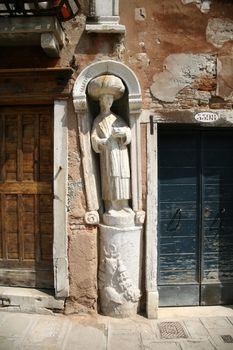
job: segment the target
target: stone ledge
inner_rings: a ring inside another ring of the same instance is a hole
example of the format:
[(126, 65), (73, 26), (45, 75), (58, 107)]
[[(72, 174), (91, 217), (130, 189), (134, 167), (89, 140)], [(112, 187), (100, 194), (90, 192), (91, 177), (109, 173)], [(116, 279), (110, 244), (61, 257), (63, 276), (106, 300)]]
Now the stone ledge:
[(87, 33), (109, 33), (124, 34), (126, 30), (125, 26), (115, 23), (92, 23), (90, 24), (86, 24), (86, 28)]
[(65, 39), (65, 35), (59, 22), (56, 17), (51, 16), (47, 17), (16, 17), (8, 17), (0, 18), (0, 46), (6, 47), (11, 46), (31, 46), (36, 45), (41, 46), (48, 56), (53, 57), (59, 57), (60, 51), (64, 44)]
[(38, 313), (41, 314), (51, 314), (54, 312), (51, 310), (64, 310), (64, 299), (55, 299), (52, 290), (41, 290), (30, 288), (6, 287), (0, 286), (0, 310), (16, 312)]

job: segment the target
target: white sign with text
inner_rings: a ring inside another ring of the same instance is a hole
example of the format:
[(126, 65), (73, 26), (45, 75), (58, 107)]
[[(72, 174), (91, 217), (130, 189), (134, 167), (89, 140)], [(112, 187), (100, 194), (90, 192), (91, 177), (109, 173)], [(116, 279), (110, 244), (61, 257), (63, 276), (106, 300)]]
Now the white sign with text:
[(210, 112), (200, 112), (195, 115), (195, 119), (200, 122), (209, 123), (217, 121), (219, 118), (219, 117), (216, 113)]

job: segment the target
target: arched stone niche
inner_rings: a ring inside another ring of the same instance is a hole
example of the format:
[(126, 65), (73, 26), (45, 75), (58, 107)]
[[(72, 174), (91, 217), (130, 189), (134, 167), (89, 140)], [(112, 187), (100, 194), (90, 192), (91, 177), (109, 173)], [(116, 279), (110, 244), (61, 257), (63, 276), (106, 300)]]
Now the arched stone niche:
[[(87, 87), (89, 82), (98, 76), (106, 74), (114, 75), (121, 78), (126, 88), (126, 94), (123, 98), (124, 113), (129, 115), (123, 117), (127, 118), (131, 129), (132, 137), (130, 148), (131, 181), (132, 193), (132, 210), (136, 213), (135, 217), (136, 225), (141, 225), (144, 221), (144, 213), (142, 209), (141, 178), (141, 159), (140, 136), (140, 120), (141, 104), (142, 100), (140, 86), (138, 80), (133, 71), (123, 64), (119, 62), (110, 60), (106, 60), (91, 64), (82, 71), (76, 80), (73, 91), (73, 101), (78, 120), (79, 131), (84, 177), (87, 202), (87, 211), (85, 217), (86, 224), (99, 224), (99, 210), (101, 207), (101, 200), (98, 173), (98, 167), (96, 163), (96, 158), (91, 146), (90, 136), (93, 118), (93, 112), (95, 108), (89, 101), (87, 94)], [(115, 108), (120, 108), (117, 103)], [(126, 95), (128, 100), (126, 106)]]

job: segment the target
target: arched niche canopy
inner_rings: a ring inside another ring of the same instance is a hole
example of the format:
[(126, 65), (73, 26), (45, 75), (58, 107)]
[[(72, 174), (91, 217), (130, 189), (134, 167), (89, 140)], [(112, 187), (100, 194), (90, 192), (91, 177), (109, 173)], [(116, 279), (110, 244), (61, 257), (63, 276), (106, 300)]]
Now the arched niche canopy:
[(87, 203), (87, 212), (85, 218), (87, 224), (98, 224), (99, 220), (98, 210), (100, 206), (100, 195), (99, 184), (95, 162), (95, 158), (92, 151), (90, 139), (91, 125), (89, 112), (87, 95), (86, 94), (88, 83), (93, 79), (100, 75), (109, 74), (117, 76), (121, 78), (127, 88), (128, 94), (129, 120), (132, 136), (131, 147), (131, 176), (132, 198), (132, 207), (136, 214), (136, 224), (142, 224), (144, 220), (144, 214), (141, 209), (142, 204), (141, 193), (141, 159), (140, 155), (141, 151), (140, 144), (140, 118), (142, 100), (139, 82), (133, 71), (124, 64), (116, 61), (107, 60), (94, 63), (85, 68), (76, 79), (73, 91), (73, 101), (78, 120), (80, 141), (84, 174)]
[(73, 91), (73, 99), (76, 112), (83, 110), (87, 110), (87, 106), (86, 89), (89, 82), (94, 78), (103, 74), (112, 74), (117, 76), (122, 79), (127, 87), (129, 95), (129, 105), (130, 113), (133, 113), (134, 110), (136, 113), (140, 112), (142, 99), (140, 86), (137, 78), (133, 71), (125, 65), (116, 61), (106, 60), (91, 64), (82, 71), (76, 80)]

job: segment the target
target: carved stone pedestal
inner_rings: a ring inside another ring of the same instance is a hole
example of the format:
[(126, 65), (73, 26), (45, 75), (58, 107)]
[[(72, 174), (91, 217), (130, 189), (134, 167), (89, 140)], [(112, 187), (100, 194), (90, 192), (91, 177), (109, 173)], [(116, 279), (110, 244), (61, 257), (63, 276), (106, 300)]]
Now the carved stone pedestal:
[(128, 317), (136, 314), (139, 308), (141, 271), (141, 254), (142, 226), (138, 226), (122, 228), (100, 225), (100, 255), (99, 280), (100, 298), (101, 310), (104, 315), (121, 318), (124, 317)]

